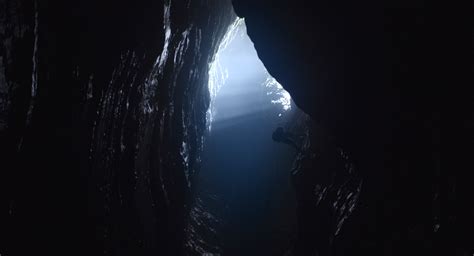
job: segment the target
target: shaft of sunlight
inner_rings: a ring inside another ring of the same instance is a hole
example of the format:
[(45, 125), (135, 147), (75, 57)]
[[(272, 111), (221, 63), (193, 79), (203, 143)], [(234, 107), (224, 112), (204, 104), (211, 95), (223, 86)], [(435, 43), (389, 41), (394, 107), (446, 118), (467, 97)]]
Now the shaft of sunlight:
[[(291, 109), (292, 102), (290, 94), (268, 73), (265, 67), (258, 57), (257, 53), (251, 40), (247, 34), (245, 20), (241, 18), (237, 18), (234, 23), (230, 26), (216, 53), (212, 62), (209, 67), (209, 83), (208, 85), (211, 99), (210, 106), (207, 113), (207, 119), (208, 129), (211, 130), (212, 123), (221, 122), (227, 122), (230, 124), (249, 117), (263, 108), (269, 108), (273, 105), (281, 106), (279, 116), (281, 117), (283, 113)], [(268, 97), (264, 98), (254, 95), (261, 95), (262, 90)], [(225, 90), (221, 89), (226, 86)]]

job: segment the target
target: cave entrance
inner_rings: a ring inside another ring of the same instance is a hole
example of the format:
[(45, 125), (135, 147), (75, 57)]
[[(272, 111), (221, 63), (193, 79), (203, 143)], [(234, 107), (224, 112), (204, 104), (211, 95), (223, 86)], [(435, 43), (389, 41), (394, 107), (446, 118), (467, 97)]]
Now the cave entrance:
[(293, 103), (290, 96), (275, 79), (271, 77), (260, 60), (251, 40), (247, 34), (244, 19), (238, 19), (230, 28), (219, 48), (209, 72), (209, 89), (211, 93), (211, 105), (208, 112), (209, 131), (204, 144), (201, 169), (197, 184), (198, 202), (192, 213), (197, 226), (208, 227), (207, 231), (199, 230), (194, 235), (199, 235), (203, 252), (220, 253), (227, 255), (281, 255), (288, 249), (295, 233), (296, 222), (295, 209), (296, 205), (289, 179), (293, 161), (296, 155), (296, 148), (272, 141), (272, 133), (278, 127), (289, 129), (301, 112)]

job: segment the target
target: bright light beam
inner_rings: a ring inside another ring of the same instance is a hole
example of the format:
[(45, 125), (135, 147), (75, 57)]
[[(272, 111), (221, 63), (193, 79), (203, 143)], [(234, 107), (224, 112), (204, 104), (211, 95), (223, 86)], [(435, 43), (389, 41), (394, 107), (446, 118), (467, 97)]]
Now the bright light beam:
[[(211, 97), (211, 103), (207, 115), (208, 127), (210, 131), (212, 123), (234, 123), (253, 115), (259, 111), (279, 106), (279, 117), (283, 113), (291, 109), (292, 102), (290, 94), (272, 77), (271, 77), (258, 57), (257, 53), (252, 42), (247, 34), (244, 19), (238, 18), (229, 28), (209, 68), (209, 89)], [(263, 94), (268, 97), (259, 96)]]

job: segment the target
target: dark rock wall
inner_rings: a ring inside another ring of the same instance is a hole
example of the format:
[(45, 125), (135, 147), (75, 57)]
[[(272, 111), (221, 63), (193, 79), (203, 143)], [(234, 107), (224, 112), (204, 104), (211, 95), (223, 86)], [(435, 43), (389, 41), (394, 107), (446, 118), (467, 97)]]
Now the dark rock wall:
[(358, 206), (358, 202), (364, 182), (355, 165), (355, 161), (342, 149), (337, 146), (330, 134), (304, 114), (295, 119), (293, 133), (304, 134), (301, 144), (301, 151), (295, 159), (291, 173), (291, 182), (295, 191), (297, 202), (297, 227), (298, 233), (289, 255), (352, 255), (352, 252), (342, 251), (344, 242), (345, 232), (353, 227), (345, 225), (347, 221), (351, 219)]
[[(0, 0), (0, 255), (117, 255), (182, 254), (188, 195), (193, 183), (193, 174), (198, 168), (209, 95), (207, 88), (207, 66), (227, 27), (235, 17), (229, 1), (62, 1)], [(467, 84), (454, 65), (445, 68), (445, 64), (457, 63), (452, 58), (470, 38), (459, 38), (455, 24), (469, 24), (466, 13), (454, 13), (444, 7), (442, 15), (434, 13), (425, 1), (365, 1), (361, 2), (339, 1), (251, 1), (233, 1), (237, 14), (245, 18), (249, 33), (262, 60), (271, 74), (290, 92), (297, 105), (333, 134), (338, 145), (348, 152), (364, 181), (358, 205), (333, 242), (334, 232), (329, 224), (327, 242), (316, 239), (319, 234), (302, 234), (299, 241), (305, 247), (312, 241), (319, 241), (307, 250), (340, 255), (435, 255), (468, 255), (473, 253), (473, 211), (469, 174), (472, 145), (472, 97), (460, 90), (449, 121), (463, 129), (454, 129), (451, 137), (462, 145), (451, 143), (448, 157), (455, 162), (448, 174), (441, 174), (440, 118), (441, 107), (437, 80), (449, 80), (451, 84)], [(301, 193), (318, 207), (327, 209), (331, 199), (322, 204), (315, 201), (321, 193)]]
[(1, 0), (0, 5), (1, 32), (0, 121), (2, 170), (1, 175), (1, 225), (0, 254), (9, 255), (183, 255), (184, 224), (188, 211), (187, 207), (194, 174), (199, 164), (199, 153), (202, 147), (209, 97), (207, 85), (209, 64), (228, 26), (235, 18), (229, 1), (28, 1)]
[[(472, 229), (472, 191), (465, 182), (471, 165), (463, 160), (472, 153), (472, 142), (469, 130), (472, 113), (472, 99), (464, 88), (455, 93), (456, 105), (445, 104), (440, 89), (455, 85), (466, 85), (468, 71), (464, 65), (472, 48), (472, 33), (464, 33), (464, 24), (468, 24), (471, 16), (465, 11), (454, 11), (448, 6), (440, 6), (424, 1), (273, 1), (262, 0), (257, 1), (235, 0), (233, 4), (237, 14), (245, 18), (249, 34), (260, 57), (270, 73), (289, 91), (298, 106), (334, 135), (337, 144), (349, 153), (364, 180), (359, 205), (350, 219), (346, 223), (346, 231), (339, 236), (338, 255), (418, 255), (465, 255), (472, 254), (474, 239), (466, 230)], [(452, 168), (441, 174), (441, 111), (449, 109), (448, 105), (454, 108), (450, 113), (457, 113), (449, 119), (457, 141), (449, 147), (454, 150)]]

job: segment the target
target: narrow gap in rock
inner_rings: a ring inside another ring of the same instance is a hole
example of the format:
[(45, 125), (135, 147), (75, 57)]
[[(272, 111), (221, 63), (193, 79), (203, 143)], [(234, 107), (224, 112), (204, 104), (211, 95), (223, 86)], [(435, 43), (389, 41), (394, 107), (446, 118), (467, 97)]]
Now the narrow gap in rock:
[[(209, 71), (210, 78), (209, 87), (212, 99), (208, 114), (209, 131), (205, 140), (201, 169), (196, 186), (196, 202), (191, 214), (195, 221), (209, 230), (195, 230), (203, 242), (201, 252), (223, 253), (228, 255), (279, 255), (287, 251), (295, 237), (296, 219), (295, 212), (296, 204), (294, 194), (290, 184), (290, 170), (303, 140), (304, 134), (298, 130), (298, 122), (305, 118), (305, 114), (294, 105), (288, 92), (267, 72), (247, 34), (244, 19), (238, 19), (230, 28), (217, 53)], [(283, 144), (277, 137), (281, 130), (286, 136)]]

